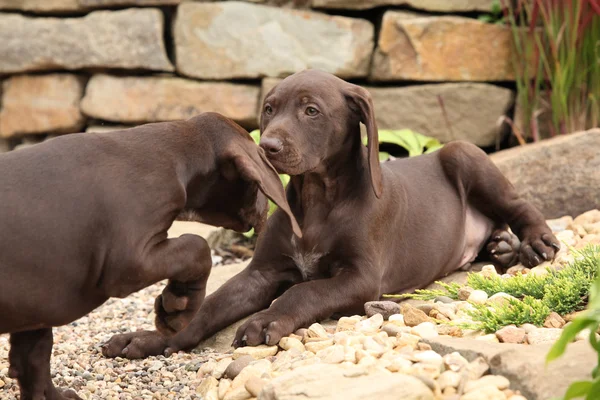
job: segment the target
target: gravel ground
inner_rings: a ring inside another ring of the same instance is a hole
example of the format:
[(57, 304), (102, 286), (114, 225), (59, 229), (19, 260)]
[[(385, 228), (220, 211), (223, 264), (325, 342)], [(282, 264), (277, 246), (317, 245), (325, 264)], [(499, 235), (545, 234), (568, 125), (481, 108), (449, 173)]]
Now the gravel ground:
[[(52, 374), (55, 386), (74, 388), (83, 399), (105, 400), (152, 399), (200, 399), (195, 391), (200, 382), (196, 377), (196, 372), (202, 363), (216, 354), (179, 353), (167, 358), (160, 356), (143, 360), (107, 359), (102, 356), (99, 346), (115, 334), (140, 329), (153, 329), (154, 312), (153, 307), (154, 298), (162, 291), (165, 283), (159, 283), (134, 294), (125, 299), (111, 299), (90, 314), (66, 326), (54, 328), (54, 344), (51, 362)], [(8, 335), (0, 335), (0, 400), (16, 400), (18, 392), (17, 380), (8, 379)]]

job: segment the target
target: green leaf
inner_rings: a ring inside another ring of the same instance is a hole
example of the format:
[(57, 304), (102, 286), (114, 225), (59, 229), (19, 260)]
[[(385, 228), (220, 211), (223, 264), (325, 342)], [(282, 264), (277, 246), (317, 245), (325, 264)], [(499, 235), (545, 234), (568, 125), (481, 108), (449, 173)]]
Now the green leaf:
[(258, 130), (252, 130), (254, 131), (250, 132), (250, 135), (257, 145), (260, 141), (260, 131)]
[(565, 393), (564, 400), (567, 400), (579, 397), (582, 397), (589, 393), (592, 387), (593, 382), (589, 381), (578, 381), (571, 384)]
[(562, 355), (566, 349), (566, 346), (575, 339), (575, 336), (581, 331), (591, 325), (595, 324), (595, 320), (587, 317), (585, 315), (581, 315), (573, 320), (570, 324), (565, 327), (560, 337), (554, 344), (547, 355), (546, 360), (547, 363), (554, 360)]
[(382, 162), (388, 160), (390, 158), (390, 154), (386, 152), (379, 152), (379, 161)]
[(585, 398), (585, 400), (599, 400), (600, 398), (600, 379), (596, 379), (596, 380), (593, 384), (589, 389)]
[(432, 151), (441, 147), (443, 145), (436, 139), (420, 134), (409, 129), (404, 129), (400, 130), (379, 130), (379, 143), (388, 143), (400, 146), (408, 151), (410, 157), (424, 154), (427, 150), (434, 149)]
[(492, 22), (493, 19), (491, 15), (484, 14), (486, 15), (480, 15), (478, 18), (479, 21), (488, 23)]

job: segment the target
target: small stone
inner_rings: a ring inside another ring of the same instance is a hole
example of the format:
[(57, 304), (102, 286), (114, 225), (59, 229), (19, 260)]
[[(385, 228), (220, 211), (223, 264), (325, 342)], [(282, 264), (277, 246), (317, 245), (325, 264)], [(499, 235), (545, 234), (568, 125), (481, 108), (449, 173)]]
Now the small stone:
[(480, 356), (474, 360), (469, 363), (466, 367), (467, 373), (468, 371), (468, 376), (470, 380), (476, 380), (480, 378), (484, 375), (489, 371), (490, 367), (486, 360)]
[(262, 359), (252, 363), (243, 369), (235, 378), (232, 383), (232, 389), (235, 389), (239, 387), (243, 387), (248, 379), (253, 376), (261, 377), (265, 374), (268, 374), (272, 368), (272, 364), (268, 360)]
[(561, 328), (565, 325), (565, 321), (559, 314), (555, 312), (551, 312), (548, 316), (544, 322), (543, 326), (547, 328)]
[(532, 331), (527, 334), (527, 342), (532, 345), (546, 343), (551, 343), (556, 341), (560, 336), (563, 330), (559, 328), (538, 328)]
[(283, 337), (279, 342), (279, 347), (280, 347), (284, 350), (289, 350), (293, 348), (297, 349), (298, 351), (303, 352), (305, 351), (305, 347), (303, 343), (299, 340), (295, 338), (289, 337)]
[(251, 363), (255, 361), (254, 357), (247, 355), (243, 355), (230, 363), (225, 369), (224, 374), (227, 378), (231, 379), (235, 379), (242, 370)]
[(458, 289), (457, 295), (459, 299), (460, 300), (464, 301), (468, 300), (469, 296), (470, 296), (474, 289), (471, 289), (473, 288), (466, 286), (464, 286)]
[(489, 334), (485, 335), (482, 335), (474, 338), (476, 340), (493, 343), (499, 343), (499, 339), (497, 338), (495, 334)]
[(321, 324), (317, 323), (313, 323), (308, 329), (306, 333), (306, 337), (311, 338), (328, 338), (329, 336), (327, 332), (323, 326)]
[(218, 395), (219, 399), (223, 399), (228, 391), (230, 390), (232, 381), (229, 379), (221, 379), (219, 382), (218, 391)]
[(401, 314), (393, 314), (395, 315), (391, 315), (388, 319), (389, 322), (393, 322), (400, 325), (405, 325), (404, 320), (404, 316)]
[(505, 400), (506, 398), (503, 392), (494, 386), (487, 386), (481, 387), (477, 389), (467, 393), (460, 397), (460, 400)]
[(430, 322), (424, 322), (420, 324), (416, 326), (415, 326), (411, 329), (411, 333), (418, 336), (422, 338), (429, 338), (438, 336), (438, 333), (437, 333), (435, 324), (434, 324)]
[(417, 343), (417, 349), (421, 351), (427, 351), (432, 350), (432, 348), (430, 344), (422, 342), (418, 342), (420, 343)]
[(396, 347), (399, 348), (407, 347), (412, 349), (416, 348), (418, 343), (421, 339), (421, 337), (417, 335), (409, 333), (401, 333), (397, 338), (396, 343)]
[(413, 362), (404, 357), (400, 356), (399, 356), (392, 359), (391, 362), (386, 368), (392, 372), (397, 372), (406, 373), (409, 371), (413, 364)]
[(494, 265), (489, 264), (482, 267), (481, 271), (479, 273), (486, 278), (490, 278), (497, 277), (498, 275), (497, 271)]
[(534, 325), (529, 323), (526, 323), (520, 326), (523, 329), (525, 329), (526, 333), (529, 333), (533, 331), (538, 329), (539, 328)]
[(263, 388), (268, 382), (264, 379), (263, 379), (256, 377), (251, 377), (246, 381), (245, 385), (245, 389), (253, 396), (258, 397)]
[(207, 376), (207, 377), (203, 379), (201, 383), (195, 391), (205, 400), (218, 400), (218, 385), (219, 383), (217, 379), (211, 376)]
[(458, 372), (469, 365), (469, 363), (459, 352), (454, 352), (443, 356), (443, 361), (446, 369), (454, 372)]
[(428, 303), (419, 304), (415, 306), (415, 308), (422, 311), (427, 315), (429, 315), (429, 314), (433, 308), (433, 303), (427, 302)]
[(324, 349), (333, 345), (333, 339), (326, 339), (328, 340), (323, 340), (319, 341), (311, 342), (306, 343), (305, 346), (306, 350), (315, 354), (320, 350)]
[(483, 304), (487, 301), (488, 297), (487, 293), (481, 290), (474, 290), (469, 297), (468, 300), (469, 301), (476, 304)]
[(226, 370), (231, 363), (233, 359), (228, 357), (221, 360), (217, 362), (217, 364), (213, 370), (211, 375), (217, 379), (221, 379), (225, 373)]
[(569, 228), (573, 222), (573, 218), (570, 216), (564, 216), (560, 218), (546, 220), (546, 222), (550, 228), (554, 233), (557, 233), (565, 230)]
[(524, 265), (518, 264), (507, 269), (506, 273), (513, 276), (520, 274), (525, 275), (529, 273), (530, 269), (523, 266)]
[(407, 326), (414, 327), (425, 322), (429, 322), (430, 320), (426, 313), (414, 307), (404, 303), (401, 307), (402, 309), (402, 313), (404, 317), (404, 321)]
[(498, 305), (504, 305), (508, 304), (511, 300), (517, 300), (516, 297), (515, 297), (504, 292), (498, 292), (488, 298), (487, 303), (487, 304)]
[(251, 398), (252, 396), (246, 389), (244, 386), (238, 386), (240, 387), (230, 389), (222, 400), (247, 400)]
[(444, 363), (442, 356), (435, 352), (436, 351), (428, 350), (427, 351), (415, 352), (410, 359), (415, 362), (433, 365), (441, 369)]
[(436, 310), (444, 316), (449, 320), (453, 320), (457, 318), (456, 311), (456, 305), (453, 303), (448, 304), (444, 303), (438, 303), (434, 304), (433, 309)]
[(438, 379), (437, 382), (441, 390), (443, 390), (447, 387), (451, 387), (455, 388), (459, 385), (461, 380), (461, 376), (459, 373), (449, 370), (442, 373)]
[(456, 326), (446, 325), (437, 325), (436, 329), (439, 335), (446, 335), (454, 337), (462, 337), (463, 333), (462, 329)]
[(389, 301), (373, 301), (367, 302), (364, 306), (365, 312), (368, 317), (372, 317), (376, 314), (381, 314), (384, 320), (386, 320), (392, 315), (396, 314), (400, 312), (400, 307), (397, 302)]
[[(197, 372), (197, 377), (201, 380), (203, 376), (210, 375), (218, 363), (214, 360), (212, 359), (202, 364)], [(104, 378), (100, 379), (97, 376), (97, 380), (104, 380)]]
[(249, 355), (256, 359), (260, 359), (276, 355), (278, 350), (278, 346), (258, 345), (260, 346), (252, 346), (240, 347), (234, 350), (233, 355), (234, 360), (239, 358), (244, 355)]
[(323, 349), (317, 352), (316, 356), (320, 358), (322, 363), (331, 364), (339, 364), (345, 360), (345, 353), (344, 346), (340, 345), (334, 345)]
[(440, 376), (441, 372), (441, 367), (433, 364), (423, 363), (415, 363), (410, 369), (410, 375), (421, 375), (426, 376), (432, 379), (436, 379)]
[(376, 314), (371, 317), (365, 320), (359, 321), (356, 325), (356, 330), (360, 332), (367, 333), (374, 333), (378, 331), (384, 322), (384, 317), (380, 314)]
[(382, 331), (386, 332), (389, 336), (394, 337), (399, 334), (403, 332), (406, 327), (404, 327), (391, 323), (387, 323), (382, 326)]
[(525, 342), (527, 331), (526, 333), (525, 329), (519, 328), (513, 325), (509, 325), (502, 328), (495, 333), (496, 336), (500, 342), (505, 343), (515, 343), (519, 344)]
[(341, 317), (338, 321), (336, 328), (336, 332), (353, 331), (355, 330), (356, 325), (360, 320), (360, 318), (348, 317)]
[(439, 302), (447, 304), (450, 304), (454, 302), (455, 300), (447, 296), (439, 296), (434, 299), (434, 302)]
[(503, 376), (497, 375), (486, 375), (477, 380), (467, 382), (465, 385), (464, 390), (467, 393), (485, 386), (493, 386), (500, 390), (503, 390), (508, 388), (510, 384), (509, 380)]
[(536, 276), (544, 276), (548, 274), (548, 268), (551, 267), (551, 263), (547, 261), (546, 261), (533, 268), (530, 270), (530, 274)]

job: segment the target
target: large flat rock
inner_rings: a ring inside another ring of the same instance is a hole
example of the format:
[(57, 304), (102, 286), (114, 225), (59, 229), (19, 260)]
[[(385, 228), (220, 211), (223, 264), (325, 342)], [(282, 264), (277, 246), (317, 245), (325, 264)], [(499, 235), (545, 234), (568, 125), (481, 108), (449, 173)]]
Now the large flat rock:
[(315, 364), (297, 368), (274, 379), (265, 386), (258, 396), (258, 400), (296, 400), (317, 399), (340, 400), (359, 400), (368, 399), (389, 400), (434, 400), (435, 396), (432, 392), (422, 381), (415, 377), (407, 375), (378, 372), (356, 376), (352, 376), (356, 368), (327, 364)]
[(27, 71), (54, 70), (58, 69), (75, 70), (85, 68), (102, 68), (139, 69), (161, 71), (172, 71), (173, 67), (167, 57), (163, 39), (163, 15), (159, 9), (137, 9), (133, 8), (119, 11), (96, 11), (80, 18), (64, 18), (30, 17), (17, 14), (0, 14), (0, 73), (13, 73)]
[(600, 204), (600, 128), (587, 131), (566, 135), (498, 152), (490, 156), (492, 160), (513, 184), (519, 194), (539, 208), (546, 218), (557, 218), (565, 215), (576, 216), (586, 211), (597, 208)]
[[(514, 96), (512, 90), (489, 84), (481, 83), (461, 83), (429, 84), (390, 88), (366, 87), (373, 99), (378, 129), (411, 129), (419, 133), (436, 138), (443, 142), (460, 139), (466, 140), (479, 146), (492, 146), (500, 134), (498, 121), (512, 105)], [(271, 89), (282, 80), (275, 78), (264, 78), (262, 84), (261, 101)]]
[(373, 44), (374, 26), (366, 20), (328, 15), (315, 12), (284, 9), (235, 1), (212, 3), (184, 2), (179, 6), (174, 29), (174, 36), (176, 48), (177, 70), (184, 75), (205, 79), (255, 78), (266, 76), (274, 77), (287, 75), (309, 68), (318, 68), (343, 77), (363, 77), (367, 75)]
[(0, 0), (0, 10), (16, 10), (44, 14), (44, 13), (77, 12), (84, 12), (94, 8), (124, 6), (160, 6), (175, 5), (179, 4), (182, 0)]
[(366, 9), (384, 6), (408, 6), (415, 9), (438, 12), (462, 12), (485, 11), (490, 11), (495, 0), (312, 0), (312, 6), (319, 8), (344, 9)]
[(217, 112), (245, 126), (256, 126), (259, 91), (259, 86), (220, 82), (200, 82), (181, 78), (152, 76), (146, 77), (122, 77), (100, 74), (93, 76), (88, 84), (85, 96), (82, 101), (82, 109), (84, 113), (95, 118), (127, 124), (186, 119), (203, 112)]
[(521, 391), (528, 400), (546, 400), (562, 396), (570, 384), (575, 381), (591, 379), (591, 370), (597, 365), (597, 355), (586, 340), (570, 344), (562, 357), (546, 365), (545, 359), (551, 344), (528, 345), (489, 343), (478, 340), (455, 338), (436, 337), (424, 340), (431, 345), (433, 350), (443, 355), (457, 351), (470, 361), (480, 356), (484, 358), (490, 366), (491, 374), (504, 376), (510, 380), (512, 389)]
[(85, 82), (83, 78), (73, 74), (59, 73), (61, 74), (37, 75), (20, 75), (11, 77), (4, 81), (0, 113), (0, 136), (4, 138), (28, 134), (55, 133), (70, 133), (80, 131), (85, 124), (85, 117), (81, 114), (79, 106), (83, 94)]
[(509, 28), (501, 25), (485, 23), (474, 19), (454, 16), (441, 16), (408, 18), (404, 12), (387, 11), (384, 15), (381, 30), (372, 63), (371, 78), (377, 81), (412, 80), (427, 81), (504, 81), (513, 79), (511, 59), (511, 32)]

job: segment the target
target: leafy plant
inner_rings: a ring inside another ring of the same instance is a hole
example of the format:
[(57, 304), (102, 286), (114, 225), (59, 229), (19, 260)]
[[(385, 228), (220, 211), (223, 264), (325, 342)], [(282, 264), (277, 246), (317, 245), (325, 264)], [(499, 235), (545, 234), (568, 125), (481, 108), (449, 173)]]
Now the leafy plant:
[[(379, 143), (387, 143), (400, 146), (409, 152), (409, 157), (411, 157), (433, 152), (442, 147), (442, 144), (437, 139), (420, 134), (409, 129), (404, 129), (400, 130), (378, 130), (379, 139)], [(384, 152), (380, 152), (380, 160), (389, 158), (389, 154)]]
[(478, 18), (478, 20), (483, 22), (500, 24), (504, 22), (504, 17), (501, 5), (499, 0), (494, 0), (491, 6), (490, 13), (481, 15)]
[(589, 341), (593, 348), (596, 352), (598, 361), (596, 366), (591, 373), (591, 380), (573, 382), (569, 387), (564, 397), (564, 400), (583, 397), (587, 400), (598, 400), (600, 391), (600, 343), (596, 337), (596, 333), (600, 327), (600, 260), (595, 259), (596, 275), (597, 277), (591, 287), (589, 293), (589, 301), (587, 310), (578, 316), (568, 325), (564, 329), (560, 337), (555, 343), (547, 355), (546, 362), (550, 362), (560, 357), (565, 351), (568, 344), (574, 340), (577, 335), (585, 329), (589, 329)]
[[(590, 288), (597, 276), (598, 268), (600, 264), (600, 246), (587, 246), (579, 251), (572, 249), (576, 257), (574, 262), (557, 271), (550, 269), (548, 274), (541, 276), (530, 274), (521, 274), (505, 279), (498, 275), (487, 277), (477, 273), (470, 273), (467, 278), (467, 286), (479, 290), (485, 291), (488, 295), (503, 292), (515, 297), (507, 302), (480, 305), (474, 304), (475, 309), (470, 313), (474, 323), (458, 325), (468, 329), (480, 329), (490, 333), (506, 325), (529, 323), (541, 326), (549, 313), (553, 311), (563, 315), (584, 309), (586, 305)], [(461, 286), (455, 283), (447, 284), (440, 282), (435, 282), (441, 285), (443, 289), (425, 290), (416, 290), (415, 293), (398, 295), (385, 295), (385, 297), (392, 297), (411, 298), (423, 300), (432, 300), (439, 296), (448, 296), (456, 299), (458, 291)]]
[(523, 136), (530, 136), (535, 141), (541, 139), (540, 128), (537, 118), (543, 108), (549, 109), (551, 113), (551, 122), (548, 127), (551, 136), (596, 127), (600, 122), (600, 0), (502, 0), (504, 16), (512, 32), (513, 54), (512, 62), (516, 80), (518, 100), (523, 110), (521, 125), (526, 131), (521, 133), (513, 126), (514, 133), (523, 143)]

